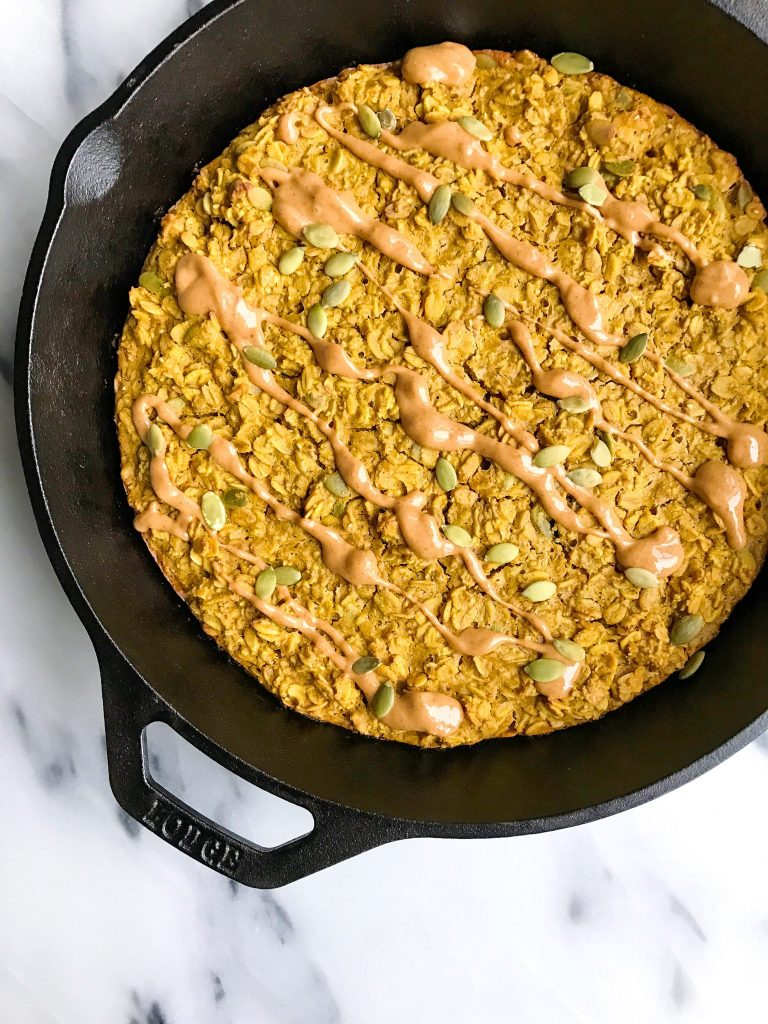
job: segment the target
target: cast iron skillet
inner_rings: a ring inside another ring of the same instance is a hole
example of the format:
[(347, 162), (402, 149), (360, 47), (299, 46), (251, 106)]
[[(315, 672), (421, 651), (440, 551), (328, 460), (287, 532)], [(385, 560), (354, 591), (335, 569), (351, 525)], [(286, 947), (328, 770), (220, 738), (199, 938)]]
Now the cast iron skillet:
[[(49, 200), (26, 278), (17, 336), (16, 411), (22, 456), (38, 526), (58, 576), (93, 640), (101, 667), (110, 778), (117, 799), (127, 812), (189, 855), (250, 886), (275, 887), (383, 843), (414, 836), (471, 837), (511, 836), (574, 825), (628, 808), (682, 784), (734, 752), (768, 726), (768, 687), (766, 683), (768, 592), (764, 573), (724, 628), (694, 682), (672, 681), (600, 722), (536, 740), (491, 741), (477, 747), (435, 753), (366, 739), (285, 711), (209, 640), (156, 568), (132, 523), (122, 486), (113, 420), (114, 341), (127, 312), (127, 294), (157, 229), (157, 215), (189, 187), (194, 166), (210, 158), (277, 96), (357, 62), (382, 62), (401, 55), (412, 45), (451, 38), (476, 47), (531, 48), (548, 55), (566, 48), (589, 53), (599, 68), (669, 103), (733, 152), (759, 192), (768, 193), (768, 51), (758, 37), (704, 0), (582, 0), (578, 16), (563, 0), (453, 0), (438, 11), (433, 0), (371, 0), (343, 18), (334, 0), (283, 0), (279, 8), (253, 0), (213, 3), (154, 51), (108, 101), (71, 132), (54, 164)], [(163, 790), (149, 777), (142, 731), (152, 720), (164, 721), (229, 770), (311, 811), (315, 828), (305, 836), (270, 851), (231, 835)]]

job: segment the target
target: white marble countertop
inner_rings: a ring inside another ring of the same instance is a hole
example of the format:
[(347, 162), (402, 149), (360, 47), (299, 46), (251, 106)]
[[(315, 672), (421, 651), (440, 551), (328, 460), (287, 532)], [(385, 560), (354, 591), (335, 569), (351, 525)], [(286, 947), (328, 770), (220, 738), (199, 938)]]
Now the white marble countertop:
[[(657, 801), (617, 817), (560, 833), (493, 841), (412, 841), (382, 848), (271, 894), (247, 890), (192, 862), (126, 818), (111, 796), (106, 775), (99, 680), (95, 656), (47, 561), (29, 507), (15, 443), (10, 385), (13, 331), (23, 272), (43, 208), (49, 170), (60, 141), (75, 122), (104, 98), (157, 41), (203, 4), (195, 0), (29, 0), (4, 6), (4, 31), (0, 37), (0, 373), (0, 477), (3, 481), (0, 509), (0, 608), (4, 636), (0, 658), (0, 908), (0, 1019), (6, 1024), (352, 1024), (410, 1020), (585, 1024), (742, 1021), (765, 1015), (765, 965), (768, 961), (767, 824), (768, 740), (763, 737), (708, 775)], [(292, 809), (228, 780), (222, 786), (160, 744), (155, 765), (159, 776), (183, 789), (194, 776), (202, 800), (223, 821), (255, 823), (254, 837), (277, 838), (297, 823)]]

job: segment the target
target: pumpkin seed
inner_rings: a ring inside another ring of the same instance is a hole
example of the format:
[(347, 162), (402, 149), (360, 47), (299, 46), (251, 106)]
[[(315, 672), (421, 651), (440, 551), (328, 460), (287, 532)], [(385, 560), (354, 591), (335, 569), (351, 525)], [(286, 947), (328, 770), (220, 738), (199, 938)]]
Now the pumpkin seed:
[(559, 400), (557, 403), (560, 408), (567, 412), (574, 414), (580, 414), (588, 411), (591, 407), (591, 403), (589, 399), (579, 395), (572, 395)]
[(484, 317), (489, 326), (496, 328), (500, 328), (504, 323), (506, 312), (504, 304), (500, 298), (492, 292), (485, 299), (483, 305), (483, 311)]
[(154, 456), (163, 450), (164, 442), (164, 438), (160, 428), (155, 422), (149, 426), (145, 436), (145, 443), (151, 455)]
[(268, 567), (261, 571), (257, 577), (255, 582), (254, 589), (256, 596), (262, 600), (268, 601), (271, 597), (277, 585), (276, 574), (274, 568)]
[(491, 546), (485, 553), (485, 561), (497, 564), (505, 564), (514, 560), (519, 555), (519, 549), (515, 544), (503, 542)]
[(434, 225), (440, 224), (447, 214), (451, 204), (451, 191), (448, 185), (443, 184), (438, 186), (431, 196), (428, 208), (429, 221)]
[(303, 262), (305, 251), (303, 246), (294, 246), (282, 254), (279, 259), (277, 265), (279, 273), (286, 276), (293, 274)]
[(379, 659), (371, 655), (363, 655), (352, 664), (352, 671), (354, 674), (363, 675), (374, 670), (379, 667), (380, 663)]
[(564, 445), (554, 445), (543, 448), (535, 454), (532, 460), (533, 465), (542, 469), (551, 467), (564, 462), (570, 453), (570, 448)]
[(704, 625), (704, 621), (701, 615), (697, 614), (689, 614), (680, 619), (675, 622), (670, 631), (670, 644), (677, 646), (682, 646), (691, 642), (699, 633)]
[(607, 447), (611, 455), (613, 456), (615, 449), (614, 440), (613, 436), (608, 430), (598, 429), (596, 432), (598, 436)]
[(629, 177), (635, 169), (635, 161), (631, 159), (623, 159), (615, 161), (606, 161), (602, 163), (603, 170), (619, 178)]
[(251, 345), (243, 347), (242, 352), (247, 361), (261, 368), (269, 370), (275, 369), (277, 364), (273, 356), (265, 350)]
[(328, 169), (331, 174), (334, 174), (341, 170), (345, 162), (345, 155), (344, 150), (340, 147), (334, 150), (329, 162)]
[(586, 655), (585, 649), (575, 642), (567, 639), (555, 639), (552, 644), (558, 652), (573, 662), (584, 662)]
[(642, 357), (646, 349), (648, 341), (648, 334), (644, 332), (632, 337), (622, 348), (619, 353), (619, 361), (625, 364), (629, 364), (633, 363)]
[(531, 512), (531, 520), (535, 528), (539, 533), (547, 538), (552, 539), (554, 532), (552, 522), (541, 505), (535, 505)]
[(357, 110), (358, 118), (363, 131), (371, 138), (376, 139), (380, 137), (382, 128), (381, 122), (371, 107), (365, 104), (360, 104)]
[(612, 462), (612, 454), (607, 444), (601, 438), (596, 438), (590, 450), (590, 457), (593, 462), (601, 468), (606, 468), (610, 466)]
[(592, 206), (601, 207), (608, 197), (608, 193), (602, 185), (589, 183), (584, 185), (578, 189), (578, 194), (583, 201)]
[(357, 254), (349, 252), (338, 252), (331, 256), (326, 262), (324, 266), (324, 271), (326, 275), (332, 278), (337, 278), (342, 277), (354, 267), (358, 260)]
[(625, 570), (624, 574), (628, 581), (640, 589), (653, 589), (659, 587), (659, 579), (651, 571), (637, 567), (630, 567)]
[(328, 325), (326, 312), (321, 303), (314, 303), (307, 312), (307, 327), (313, 336), (319, 339), (323, 338), (327, 330)]
[(142, 273), (139, 278), (139, 285), (157, 296), (163, 295), (169, 290), (169, 286), (153, 271), (149, 270)]
[(757, 246), (749, 244), (743, 247), (737, 257), (736, 262), (740, 267), (749, 269), (753, 268), (757, 269), (762, 266), (762, 252)]
[(595, 470), (589, 467), (582, 467), (570, 471), (565, 475), (574, 485), (589, 489), (599, 486), (602, 481), (602, 475)]
[(469, 217), (473, 215), (475, 211), (475, 205), (469, 197), (462, 193), (458, 192), (454, 192), (451, 197), (451, 202), (454, 209), (460, 214)]
[(690, 376), (695, 370), (694, 366), (675, 356), (671, 355), (665, 359), (665, 365), (672, 371), (682, 377)]
[(446, 524), (443, 528), (443, 533), (449, 541), (459, 547), (467, 548), (472, 546), (473, 540), (470, 534), (463, 528), (457, 525), (451, 524)]
[(326, 489), (336, 497), (340, 498), (349, 496), (351, 492), (343, 479), (338, 472), (334, 472), (325, 476), (323, 482)]
[(550, 62), (560, 74), (567, 75), (577, 75), (587, 73), (592, 71), (594, 67), (593, 63), (590, 59), (579, 53), (566, 51), (557, 54), (552, 57)]
[(710, 203), (714, 196), (713, 190), (710, 185), (704, 183), (700, 183), (692, 186), (691, 190), (697, 199)]
[(209, 491), (204, 493), (201, 499), (201, 512), (204, 523), (211, 531), (216, 532), (222, 529), (226, 522), (226, 510), (220, 497), (212, 491)]
[(608, 145), (612, 141), (616, 134), (616, 127), (613, 122), (604, 118), (597, 117), (589, 120), (585, 127), (586, 134), (590, 141), (596, 146), (601, 148)]
[(768, 269), (762, 269), (753, 278), (751, 284), (751, 289), (754, 290), (758, 289), (768, 293)]
[(475, 53), (477, 69), (488, 70), (498, 66), (498, 62), (488, 54), (484, 53)]
[(331, 514), (340, 519), (344, 514), (346, 510), (346, 504), (342, 501), (336, 501), (332, 507)]
[(735, 200), (741, 211), (743, 212), (753, 197), (752, 189), (743, 181), (737, 185), (733, 191)]
[(351, 289), (351, 285), (349, 281), (342, 279), (336, 281), (325, 289), (322, 295), (321, 301), (324, 306), (329, 307), (336, 307), (346, 300), (350, 293)]
[(555, 659), (547, 658), (539, 658), (524, 667), (525, 673), (536, 682), (542, 683), (551, 682), (561, 677), (565, 670), (566, 666), (561, 662)]
[(564, 184), (567, 189), (573, 190), (577, 190), (586, 185), (591, 184), (598, 185), (600, 180), (599, 172), (594, 168), (587, 166), (581, 166), (575, 168), (567, 174), (564, 179)]
[(556, 594), (557, 587), (554, 582), (547, 580), (540, 580), (530, 584), (521, 592), (522, 596), (535, 603), (542, 602), (548, 600)]
[(207, 450), (213, 439), (213, 432), (209, 426), (204, 424), (198, 424), (191, 430), (186, 439), (188, 445), (195, 450)]
[(614, 102), (618, 109), (627, 110), (632, 104), (632, 96), (626, 89), (620, 88), (615, 95)]
[(339, 242), (339, 237), (334, 228), (330, 225), (322, 223), (313, 223), (306, 226), (303, 230), (304, 238), (312, 245), (318, 248), (325, 249), (331, 249), (336, 247)]
[(269, 190), (259, 186), (251, 186), (248, 190), (248, 200), (255, 209), (262, 211), (267, 211), (271, 209), (273, 200), (272, 194)]
[(294, 585), (300, 581), (302, 577), (302, 573), (297, 569), (291, 566), (278, 566), (274, 571), (277, 585), (284, 586), (290, 586)]
[(454, 489), (457, 484), (457, 475), (455, 470), (451, 463), (441, 456), (439, 457), (435, 466), (435, 475), (438, 483), (444, 492), (448, 492)]
[(382, 719), (391, 711), (394, 704), (395, 697), (395, 693), (393, 688), (390, 684), (385, 682), (379, 687), (370, 704), (371, 710), (375, 717)]
[(478, 119), (472, 116), (463, 116), (458, 119), (459, 124), (463, 130), (482, 141), (490, 141), (493, 137), (493, 132), (482, 122)]
[(241, 488), (233, 487), (226, 490), (222, 495), (222, 502), (226, 508), (232, 509), (245, 507), (248, 503), (248, 492)]
[(397, 120), (393, 111), (388, 108), (386, 108), (376, 111), (376, 115), (382, 129), (388, 131), (393, 131), (397, 125)]
[(690, 678), (701, 666), (705, 657), (705, 650), (699, 650), (692, 655), (678, 674), (680, 679), (683, 680)]

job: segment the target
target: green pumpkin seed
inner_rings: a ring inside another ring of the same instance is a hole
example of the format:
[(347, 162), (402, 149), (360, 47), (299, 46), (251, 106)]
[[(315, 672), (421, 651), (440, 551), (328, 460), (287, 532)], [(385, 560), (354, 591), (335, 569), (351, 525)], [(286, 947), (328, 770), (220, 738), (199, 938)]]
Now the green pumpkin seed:
[(448, 185), (443, 184), (438, 186), (431, 196), (428, 208), (428, 214), (430, 222), (434, 225), (440, 224), (449, 211), (451, 204), (451, 191)]
[(610, 466), (612, 462), (612, 454), (607, 444), (602, 439), (597, 438), (594, 442), (590, 450), (590, 458), (599, 468), (606, 468)]
[(614, 440), (613, 436), (608, 430), (598, 429), (596, 432), (599, 437), (607, 447), (612, 457), (615, 450)]
[(749, 186), (743, 181), (737, 185), (733, 191), (735, 200), (742, 213), (753, 198), (753, 193)]
[(302, 573), (297, 569), (291, 566), (278, 566), (274, 571), (277, 585), (284, 586), (292, 586), (299, 582), (302, 578)]
[(342, 498), (347, 497), (352, 493), (345, 482), (338, 472), (334, 472), (325, 476), (323, 482), (326, 489), (336, 497)]
[(478, 119), (472, 116), (463, 116), (458, 119), (458, 123), (464, 131), (468, 133), (482, 141), (490, 141), (493, 137), (493, 132), (482, 122)]
[(326, 262), (324, 266), (324, 271), (326, 275), (332, 278), (338, 278), (342, 277), (350, 271), (358, 261), (357, 254), (349, 252), (338, 252), (331, 256)]
[(699, 614), (689, 614), (680, 619), (675, 622), (670, 631), (670, 644), (677, 646), (683, 646), (691, 642), (699, 633), (704, 625), (704, 620)]
[(331, 249), (336, 247), (339, 242), (339, 236), (333, 227), (327, 224), (321, 223), (313, 223), (306, 226), (303, 230), (304, 237), (309, 243), (317, 248), (326, 249)]
[(637, 567), (630, 567), (625, 570), (624, 574), (628, 581), (635, 586), (641, 589), (656, 589), (659, 585), (659, 579), (651, 572), (645, 569)]
[(381, 134), (382, 126), (378, 118), (370, 106), (362, 104), (358, 106), (357, 114), (360, 124), (364, 132), (371, 138), (375, 139), (379, 138)]
[(346, 504), (342, 501), (336, 501), (332, 507), (331, 514), (340, 519), (344, 514), (346, 510)]
[(220, 497), (212, 491), (209, 491), (204, 493), (201, 499), (201, 512), (204, 523), (211, 531), (216, 532), (222, 529), (226, 522), (226, 510)]
[(567, 639), (555, 639), (552, 644), (559, 653), (573, 662), (578, 663), (585, 661), (586, 654), (585, 649), (575, 642)]
[(243, 347), (242, 352), (247, 361), (263, 369), (272, 370), (276, 368), (276, 362), (273, 356), (265, 350), (251, 345)]
[(565, 475), (574, 485), (589, 489), (599, 486), (602, 481), (602, 475), (593, 469), (588, 467), (582, 467), (570, 471)]
[(540, 658), (525, 666), (524, 670), (527, 675), (536, 682), (543, 683), (551, 682), (561, 677), (565, 671), (566, 667), (563, 663), (555, 659), (547, 658)]
[(277, 266), (280, 274), (287, 276), (293, 274), (303, 262), (305, 253), (304, 247), (300, 246), (294, 246), (282, 254), (279, 259)]
[(698, 199), (705, 202), (711, 202), (714, 196), (714, 192), (710, 185), (704, 183), (700, 183), (692, 186), (691, 190), (696, 197)]
[(740, 267), (747, 269), (759, 269), (762, 265), (762, 252), (757, 246), (749, 244), (743, 247), (737, 257), (736, 262)]
[(751, 284), (751, 290), (761, 290), (768, 293), (768, 269), (762, 269), (753, 278)]
[(342, 169), (346, 161), (344, 150), (339, 146), (333, 153), (329, 162), (328, 169), (331, 174), (335, 174)]
[(632, 95), (625, 89), (622, 88), (617, 91), (614, 98), (614, 102), (617, 108), (624, 110), (629, 109), (632, 104)]
[(475, 205), (469, 197), (462, 193), (458, 192), (454, 192), (451, 196), (451, 203), (454, 209), (461, 215), (469, 217), (473, 216), (476, 210)]
[(325, 289), (320, 300), (325, 307), (335, 307), (344, 302), (349, 295), (351, 290), (351, 285), (349, 281), (342, 279), (336, 281)]
[(376, 112), (376, 115), (382, 129), (388, 131), (393, 131), (397, 125), (397, 120), (393, 111), (388, 108), (385, 108)]
[(155, 272), (150, 270), (142, 273), (139, 278), (139, 285), (157, 296), (161, 296), (170, 290), (169, 287)]
[(511, 543), (498, 543), (490, 547), (486, 552), (484, 557), (487, 562), (501, 565), (513, 561), (519, 554), (519, 548), (515, 545)]
[(581, 199), (588, 204), (595, 207), (601, 207), (608, 197), (608, 193), (602, 185), (589, 183), (584, 185), (578, 189), (578, 193)]
[(163, 450), (164, 446), (164, 438), (161, 429), (157, 424), (154, 423), (149, 426), (145, 436), (145, 444), (151, 456), (155, 456)]
[(556, 594), (557, 587), (554, 582), (547, 580), (540, 580), (530, 584), (521, 592), (522, 596), (535, 603), (542, 602), (548, 600)]
[(457, 525), (447, 524), (443, 528), (443, 533), (450, 542), (459, 547), (468, 548), (472, 546), (473, 540), (470, 534), (463, 528)]
[(550, 62), (560, 74), (567, 75), (577, 75), (587, 73), (592, 71), (594, 67), (593, 62), (582, 54), (567, 51), (556, 54), (552, 57)]
[(372, 712), (378, 719), (382, 719), (391, 711), (394, 704), (395, 697), (395, 693), (393, 688), (390, 684), (385, 682), (378, 689), (371, 702), (370, 707)]
[(633, 172), (635, 167), (635, 161), (631, 159), (625, 159), (614, 161), (606, 161), (602, 163), (603, 170), (619, 178), (629, 177)]
[(379, 659), (371, 655), (363, 655), (352, 664), (352, 671), (354, 674), (363, 675), (374, 670), (379, 667), (380, 663)]
[(542, 449), (534, 455), (532, 462), (535, 467), (542, 469), (549, 468), (555, 465), (563, 463), (567, 458), (570, 453), (570, 448), (564, 445), (552, 445)]
[(536, 530), (542, 535), (549, 539), (553, 538), (554, 531), (552, 522), (541, 505), (535, 505), (531, 512), (531, 520)]
[(567, 412), (574, 414), (581, 414), (587, 412), (591, 407), (591, 403), (589, 399), (579, 395), (572, 395), (559, 400), (557, 403), (560, 408)]
[(191, 430), (186, 439), (188, 445), (195, 450), (207, 450), (213, 439), (213, 432), (209, 426), (204, 424), (199, 424)]
[(328, 324), (326, 312), (321, 303), (314, 303), (307, 312), (307, 326), (310, 332), (314, 337), (319, 339), (323, 338), (327, 331)]
[(635, 362), (642, 357), (646, 349), (648, 341), (648, 334), (644, 332), (632, 337), (622, 348), (619, 353), (619, 362), (626, 364), (630, 364)]
[(254, 587), (254, 591), (257, 597), (267, 602), (271, 597), (276, 587), (277, 583), (275, 570), (271, 567), (267, 567), (259, 573), (256, 579)]
[(506, 312), (503, 301), (494, 293), (490, 293), (485, 299), (483, 305), (483, 314), (486, 321), (491, 328), (500, 328), (504, 323)]
[(682, 377), (689, 377), (695, 370), (694, 366), (675, 356), (671, 355), (665, 359), (665, 365), (673, 372)]
[(441, 456), (438, 459), (435, 466), (435, 475), (438, 483), (444, 492), (448, 492), (454, 489), (457, 484), (457, 475), (455, 470), (451, 463)]
[(692, 655), (678, 674), (680, 679), (683, 680), (690, 678), (701, 666), (705, 657), (705, 650), (699, 650)]
[(567, 189), (572, 190), (577, 190), (588, 184), (599, 184), (600, 178), (599, 172), (594, 168), (587, 166), (581, 166), (575, 168), (566, 175), (564, 179), (564, 184)]
[(273, 200), (272, 194), (269, 190), (259, 186), (251, 186), (248, 190), (248, 200), (254, 208), (260, 211), (267, 211), (271, 209)]
[(477, 68), (484, 70), (489, 70), (498, 66), (498, 62), (488, 54), (484, 53), (475, 53)]
[(222, 502), (226, 508), (232, 509), (245, 507), (248, 503), (248, 492), (241, 488), (233, 487), (226, 490), (222, 495)]

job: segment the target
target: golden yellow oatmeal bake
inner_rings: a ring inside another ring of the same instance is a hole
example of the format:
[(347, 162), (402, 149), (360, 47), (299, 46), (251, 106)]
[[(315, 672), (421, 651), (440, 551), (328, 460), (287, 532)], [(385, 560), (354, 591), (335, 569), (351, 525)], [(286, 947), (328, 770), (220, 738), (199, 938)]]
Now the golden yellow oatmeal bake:
[(582, 55), (482, 52), (447, 43), (411, 50), (401, 63), (358, 67), (281, 99), (197, 175), (192, 188), (167, 214), (135, 288), (120, 347), (116, 410), (125, 489), (151, 554), (211, 637), (292, 710), (363, 733), (432, 748), (546, 732), (598, 718), (680, 670), (685, 679), (698, 668), (706, 645), (754, 579), (766, 551), (768, 268), (765, 210), (731, 157), (671, 110), (597, 72)]

